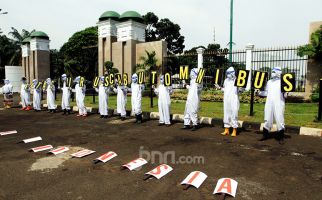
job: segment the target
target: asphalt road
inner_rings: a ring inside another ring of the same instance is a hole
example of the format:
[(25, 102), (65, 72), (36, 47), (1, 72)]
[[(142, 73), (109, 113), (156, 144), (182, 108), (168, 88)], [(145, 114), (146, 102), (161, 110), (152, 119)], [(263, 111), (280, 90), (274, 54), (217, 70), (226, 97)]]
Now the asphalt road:
[[(220, 197), (212, 194), (218, 178), (228, 177), (238, 181), (238, 187), (235, 199), (278, 200), (282, 199), (303, 200), (322, 200), (322, 139), (308, 136), (291, 136), (283, 146), (273, 139), (265, 142), (258, 142), (259, 135), (252, 131), (244, 131), (236, 138), (221, 136), (222, 127), (204, 127), (195, 132), (180, 129), (183, 124), (175, 124), (170, 127), (159, 127), (157, 121), (148, 121), (140, 125), (134, 124), (132, 118), (122, 122), (116, 117), (100, 120), (98, 115), (91, 115), (87, 118), (78, 118), (74, 115), (62, 117), (61, 113), (51, 114), (45, 112), (21, 111), (17, 109), (0, 110), (0, 131), (18, 130), (17, 134), (4, 136), (0, 136), (0, 199), (17, 200), (63, 200), (130, 199), (218, 199)], [(190, 172), (199, 170), (205, 173), (208, 177), (199, 189), (191, 188), (184, 190), (180, 183)], [(44, 152), (32, 153), (27, 150), (33, 147), (47, 144), (70, 147), (70, 151), (57, 156), (49, 155)], [(174, 169), (160, 180), (154, 179), (143, 180), (144, 173), (165, 162)], [(146, 158), (156, 154), (153, 164), (151, 160), (138, 171), (120, 170), (120, 166), (142, 155)], [(119, 155), (105, 164), (101, 163), (93, 164), (91, 160), (108, 151), (114, 151)], [(69, 154), (83, 148), (87, 148), (97, 152), (84, 158), (71, 158)], [(44, 140), (27, 144), (16, 144), (22, 140), (40, 135)], [(160, 163), (159, 156), (170, 155), (174, 156), (174, 160), (168, 158)]]

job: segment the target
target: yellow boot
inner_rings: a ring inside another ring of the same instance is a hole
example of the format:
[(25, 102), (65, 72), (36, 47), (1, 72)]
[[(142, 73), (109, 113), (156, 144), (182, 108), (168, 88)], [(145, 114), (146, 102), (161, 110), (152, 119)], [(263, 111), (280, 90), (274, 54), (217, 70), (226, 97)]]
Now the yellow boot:
[(225, 128), (223, 133), (220, 133), (225, 136), (228, 135), (229, 135), (229, 128)]
[(232, 137), (236, 137), (237, 135), (237, 128), (233, 128), (233, 131), (231, 135)]

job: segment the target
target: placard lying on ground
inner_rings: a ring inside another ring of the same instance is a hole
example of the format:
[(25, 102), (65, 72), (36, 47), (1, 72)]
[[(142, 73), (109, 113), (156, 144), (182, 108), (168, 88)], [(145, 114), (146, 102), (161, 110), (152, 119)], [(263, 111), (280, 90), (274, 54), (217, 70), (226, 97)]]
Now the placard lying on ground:
[(31, 151), (36, 152), (38, 152), (48, 150), (53, 148), (53, 146), (51, 145), (44, 145), (46, 146), (41, 146), (33, 148), (31, 148)]
[(67, 147), (59, 147), (53, 150), (49, 151), (49, 153), (51, 153), (55, 155), (63, 153), (69, 150), (69, 148)]
[(94, 153), (96, 152), (91, 150), (85, 149), (80, 151), (79, 151), (73, 154), (71, 154), (71, 156), (79, 158), (81, 158)]
[(18, 132), (15, 130), (11, 131), (0, 132), (1, 137), (2, 136), (7, 135), (15, 134)]
[(124, 165), (121, 165), (126, 168), (127, 168), (131, 171), (140, 167), (146, 164), (147, 162), (146, 160), (142, 158), (137, 158), (139, 159), (136, 159)]
[(181, 185), (185, 184), (195, 186), (193, 187), (199, 188), (202, 183), (204, 182), (207, 177), (208, 176), (204, 173), (199, 171), (194, 171), (190, 173), (181, 183)]
[(168, 165), (164, 164), (163, 164), (161, 165), (160, 165), (152, 170), (146, 173), (148, 175), (150, 175), (158, 179), (162, 178), (164, 176), (169, 173), (169, 172), (173, 170), (173, 168)]
[(22, 140), (23, 143), (29, 143), (37, 141), (41, 141), (43, 139), (39, 136), (37, 137), (31, 138)]
[(237, 181), (234, 180), (229, 178), (222, 178), (218, 180), (217, 184), (213, 193), (213, 194), (217, 194), (222, 193), (230, 195), (234, 197), (235, 197), (237, 189), (237, 185), (238, 185)]
[(100, 161), (105, 163), (113, 158), (117, 156), (117, 154), (115, 152), (111, 151), (108, 152), (95, 159), (94, 161)]

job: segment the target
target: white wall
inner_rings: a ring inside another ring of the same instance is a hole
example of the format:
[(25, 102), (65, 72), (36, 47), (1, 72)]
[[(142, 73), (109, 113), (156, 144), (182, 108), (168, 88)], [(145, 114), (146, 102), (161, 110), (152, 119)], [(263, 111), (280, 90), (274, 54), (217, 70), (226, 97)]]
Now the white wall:
[(8, 78), (13, 86), (13, 92), (20, 92), (21, 83), (21, 79), (24, 75), (23, 67), (21, 66), (5, 66), (5, 76), (7, 80)]

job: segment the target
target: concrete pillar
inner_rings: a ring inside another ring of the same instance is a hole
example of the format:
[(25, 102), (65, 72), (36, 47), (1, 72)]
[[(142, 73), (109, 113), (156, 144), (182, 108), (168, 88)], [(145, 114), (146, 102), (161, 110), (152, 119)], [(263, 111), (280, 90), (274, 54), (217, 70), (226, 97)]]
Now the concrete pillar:
[(252, 68), (252, 52), (254, 49), (254, 45), (252, 44), (247, 44), (246, 47), (246, 70), (249, 70), (250, 72), (246, 89), (248, 92), (251, 88)]
[(203, 48), (199, 48), (197, 49), (196, 50), (196, 51), (198, 55), (198, 69), (203, 68), (203, 57), (204, 49)]

